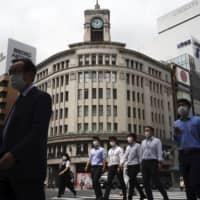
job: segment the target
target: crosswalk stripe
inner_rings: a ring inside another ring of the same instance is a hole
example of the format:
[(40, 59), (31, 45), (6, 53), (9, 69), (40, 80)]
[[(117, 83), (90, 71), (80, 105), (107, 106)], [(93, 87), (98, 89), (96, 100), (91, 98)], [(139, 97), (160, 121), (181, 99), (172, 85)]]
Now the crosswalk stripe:
[[(87, 196), (83, 195), (85, 196), (77, 196), (76, 198), (72, 197), (60, 197), (62, 198), (54, 197), (50, 199), (52, 200), (80, 200), (91, 199), (95, 199), (95, 195)], [(185, 200), (186, 198), (186, 196), (184, 192), (168, 192), (169, 199), (172, 200)], [(118, 195), (112, 194), (111, 193), (110, 198), (112, 200), (120, 200), (124, 197)], [(157, 200), (163, 199), (161, 194), (158, 192), (153, 192), (154, 199)], [(133, 200), (139, 200), (139, 196), (135, 196), (134, 195)]]

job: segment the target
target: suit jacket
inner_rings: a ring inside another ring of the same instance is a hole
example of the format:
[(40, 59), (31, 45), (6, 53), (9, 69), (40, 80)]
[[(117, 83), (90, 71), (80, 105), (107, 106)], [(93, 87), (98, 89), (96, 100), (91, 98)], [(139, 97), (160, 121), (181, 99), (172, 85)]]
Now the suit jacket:
[(13, 167), (5, 172), (9, 176), (13, 178), (18, 180), (27, 179), (37, 179), (44, 180), (46, 176), (47, 158), (47, 150), (48, 128), (52, 110), (51, 107), (51, 99), (50, 95), (46, 93), (41, 91), (35, 87), (33, 87), (26, 96), (22, 96), (15, 104), (15, 109), (8, 126), (4, 140), (2, 139), (3, 129), (0, 132), (0, 148), (1, 154), (8, 152), (10, 152), (15, 156), (16, 161)]

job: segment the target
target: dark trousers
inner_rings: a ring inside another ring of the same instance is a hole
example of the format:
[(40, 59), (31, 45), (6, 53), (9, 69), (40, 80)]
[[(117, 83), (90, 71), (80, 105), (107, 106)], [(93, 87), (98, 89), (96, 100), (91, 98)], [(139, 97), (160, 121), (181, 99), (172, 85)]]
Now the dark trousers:
[(65, 193), (65, 189), (66, 187), (69, 188), (70, 191), (75, 195), (76, 195), (76, 192), (74, 188), (74, 184), (72, 183), (71, 178), (69, 172), (66, 173), (68, 174), (63, 174), (63, 175), (59, 177), (59, 185), (58, 196), (60, 196), (64, 194)]
[(34, 199), (41, 200), (45, 200), (44, 182), (43, 184), (43, 182), (35, 180), (17, 181), (10, 180), (4, 177), (0, 177), (0, 199), (3, 200), (36, 200)]
[(195, 151), (195, 150), (193, 151), (187, 152), (183, 151), (180, 151), (179, 154), (180, 170), (182, 174), (186, 188), (186, 192), (187, 198), (189, 200), (196, 200), (198, 196), (199, 199), (200, 197), (200, 149), (199, 151)]
[(136, 177), (140, 170), (140, 165), (129, 165), (127, 168), (127, 174), (129, 178), (129, 185), (128, 200), (131, 200), (133, 196), (135, 186), (138, 191), (140, 195), (141, 200), (143, 198), (145, 198), (145, 195), (142, 188), (139, 184)]
[(116, 175), (121, 185), (124, 198), (126, 197), (126, 187), (123, 176), (123, 171), (121, 170), (122, 171), (118, 171), (118, 165), (112, 165), (114, 166), (110, 166), (108, 169), (108, 179), (105, 193), (104, 198), (105, 199), (109, 199), (110, 192), (112, 187), (112, 183), (115, 176)]
[(151, 185), (152, 182), (152, 180), (155, 185), (164, 198), (164, 200), (168, 200), (168, 197), (166, 192), (162, 184), (161, 185), (159, 170), (158, 165), (158, 161), (156, 160), (143, 160), (142, 163), (142, 172), (143, 176), (144, 184), (145, 189), (148, 200), (153, 200), (153, 197)]
[(96, 197), (96, 199), (101, 199), (102, 197), (102, 192), (99, 180), (102, 174), (102, 166), (92, 166), (91, 169), (92, 181), (94, 190)]

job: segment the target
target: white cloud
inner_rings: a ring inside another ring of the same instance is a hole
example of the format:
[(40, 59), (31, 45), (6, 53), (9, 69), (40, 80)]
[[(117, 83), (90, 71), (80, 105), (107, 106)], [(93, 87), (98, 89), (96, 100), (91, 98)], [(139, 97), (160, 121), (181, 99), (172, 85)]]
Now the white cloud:
[[(4, 48), (8, 38), (12, 38), (29, 44), (37, 48), (37, 61), (39, 62), (51, 55), (57, 52), (68, 48), (68, 44), (83, 41), (84, 10), (90, 8), (94, 8), (95, 0), (61, 0), (57, 1), (47, 0), (24, 0), (18, 1), (12, 0), (9, 0), (1, 2), (0, 11), (1, 20), (0, 25), (0, 52)], [(168, 12), (185, 3), (190, 2), (190, 0), (170, 0), (166, 1), (162, 0), (125, 0), (121, 1), (117, 0), (99, 0), (101, 7), (110, 9), (111, 13), (111, 35), (113, 40), (127, 43), (127, 47), (138, 49), (143, 43), (156, 35), (156, 19), (160, 16)]]

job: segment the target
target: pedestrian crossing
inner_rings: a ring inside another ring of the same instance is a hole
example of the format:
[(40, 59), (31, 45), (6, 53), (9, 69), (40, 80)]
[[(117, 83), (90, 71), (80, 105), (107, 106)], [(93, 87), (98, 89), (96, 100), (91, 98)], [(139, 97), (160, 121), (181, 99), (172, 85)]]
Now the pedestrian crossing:
[[(52, 200), (88, 200), (95, 199), (95, 195), (87, 196), (83, 195), (85, 196), (79, 196), (75, 197), (77, 198), (64, 196), (60, 198), (54, 197), (50, 199)], [(186, 197), (184, 192), (178, 191), (173, 191), (171, 192), (172, 191), (168, 192), (169, 199), (172, 200), (186, 200)], [(122, 196), (113, 194), (111, 195), (110, 196), (110, 200), (122, 200)], [(163, 199), (160, 193), (158, 192), (153, 192), (154, 199), (157, 200), (161, 200)], [(135, 196), (134, 195), (133, 200), (138, 200), (140, 199), (139, 196)]]

